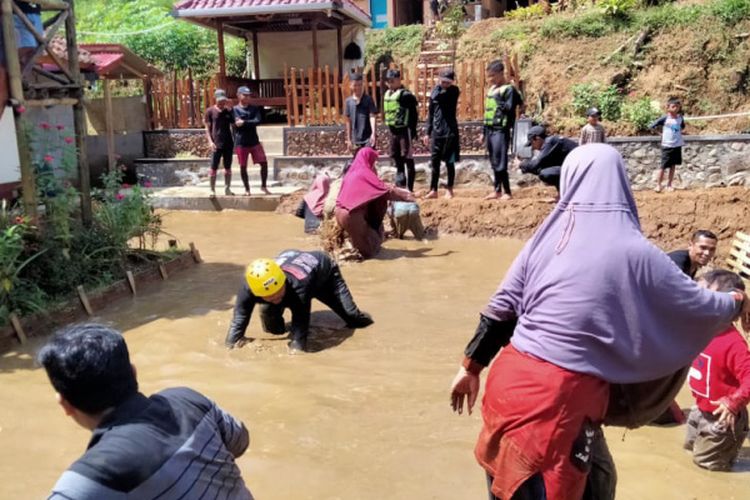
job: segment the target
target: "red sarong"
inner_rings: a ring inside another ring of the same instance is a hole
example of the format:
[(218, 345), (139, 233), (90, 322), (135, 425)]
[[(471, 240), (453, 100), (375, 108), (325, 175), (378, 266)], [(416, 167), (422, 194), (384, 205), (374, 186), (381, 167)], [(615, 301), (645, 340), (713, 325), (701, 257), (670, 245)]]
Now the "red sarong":
[(572, 372), (520, 352), (509, 345), (500, 354), (490, 369), (487, 381), (482, 410), (484, 422), (475, 450), (477, 460), (493, 479), (492, 493), (503, 499), (510, 499), (519, 486), (534, 474), (541, 473), (548, 498), (556, 500), (580, 500), (584, 492), (586, 477), (590, 468), (589, 438), (602, 421), (608, 404), (609, 384), (594, 376)]

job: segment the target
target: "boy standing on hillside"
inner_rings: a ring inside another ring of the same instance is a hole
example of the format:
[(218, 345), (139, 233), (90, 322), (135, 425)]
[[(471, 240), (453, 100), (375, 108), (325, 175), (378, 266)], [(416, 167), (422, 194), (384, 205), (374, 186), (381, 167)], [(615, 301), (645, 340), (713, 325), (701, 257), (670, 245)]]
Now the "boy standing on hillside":
[(506, 81), (504, 64), (499, 60), (494, 60), (486, 67), (487, 79), (490, 87), (485, 99), (484, 133), (490, 161), (494, 174), (494, 192), (484, 199), (499, 199), (506, 200), (511, 198), (511, 192), (508, 169), (508, 152), (511, 141), (511, 135), (516, 119), (517, 108), (523, 104), (523, 98), (513, 84)]
[(583, 145), (591, 143), (606, 143), (606, 131), (600, 123), (601, 117), (601, 112), (596, 107), (592, 107), (587, 110), (587, 123), (581, 130), (579, 141), (579, 145)]
[(662, 137), (661, 146), (662, 150), (661, 161), (661, 168), (657, 183), (656, 192), (661, 192), (664, 175), (664, 170), (669, 170), (668, 180), (666, 190), (673, 191), (674, 189), (672, 185), (676, 166), (682, 164), (682, 148), (684, 144), (682, 133), (685, 127), (684, 119), (681, 114), (681, 103), (679, 99), (675, 98), (670, 98), (667, 103), (667, 113), (658, 119), (648, 127), (652, 130), (662, 126)]
[(412, 150), (412, 141), (417, 135), (417, 125), (418, 117), (416, 97), (401, 84), (401, 73), (395, 69), (389, 69), (386, 74), (388, 89), (384, 97), (384, 111), (385, 123), (390, 129), (390, 153), (397, 171), (396, 182), (397, 187), (408, 187), (409, 191), (414, 192), (415, 166)]
[[(685, 448), (693, 452), (693, 460), (699, 466), (710, 470), (725, 471), (730, 469), (737, 456), (748, 433), (748, 417), (747, 406), (750, 401), (750, 352), (747, 344), (737, 329), (732, 325), (723, 332), (717, 335), (693, 362), (688, 377), (689, 385), (697, 403), (689, 414)], [(706, 273), (699, 281), (701, 285), (715, 291), (745, 290), (744, 282), (737, 274), (724, 270), (717, 270)]]
[(364, 93), (363, 75), (356, 73), (350, 76), (350, 87), (352, 95), (346, 99), (344, 111), (346, 132), (346, 143), (349, 150), (355, 155), (362, 147), (369, 146), (376, 148), (376, 120), (375, 116), (377, 109), (373, 100), (369, 95)]
[(460, 90), (455, 84), (455, 73), (450, 67), (439, 71), (439, 82), (432, 90), (429, 100), (428, 117), (425, 127), (425, 145), (431, 142), (431, 171), (430, 192), (424, 197), (430, 199), (437, 198), (440, 175), (441, 162), (445, 162), (447, 171), (446, 198), (453, 198), (453, 186), (455, 178), (455, 164), (460, 158), (460, 144), (458, 126), (456, 113)]

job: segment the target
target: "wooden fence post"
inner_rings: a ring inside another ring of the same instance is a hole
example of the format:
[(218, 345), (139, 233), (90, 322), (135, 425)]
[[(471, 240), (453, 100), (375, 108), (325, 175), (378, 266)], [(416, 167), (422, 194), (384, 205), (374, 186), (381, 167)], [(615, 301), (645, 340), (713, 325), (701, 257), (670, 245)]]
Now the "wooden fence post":
[(329, 70), (329, 66), (326, 64), (324, 77), (325, 79), (325, 98), (326, 114), (325, 116), (326, 124), (330, 124), (334, 121), (332, 119), (331, 98), (330, 92), (331, 88), (331, 83)]
[(289, 71), (286, 62), (284, 64), (284, 88), (286, 96), (287, 122), (287, 126), (292, 127), (292, 104), (291, 87), (289, 77)]
[(292, 100), (293, 118), (293, 122), (292, 126), (299, 126), (299, 118), (298, 114), (299, 110), (298, 105), (298, 97), (297, 92), (296, 79), (297, 71), (295, 67), (292, 67), (290, 72), (291, 76), (291, 88)]

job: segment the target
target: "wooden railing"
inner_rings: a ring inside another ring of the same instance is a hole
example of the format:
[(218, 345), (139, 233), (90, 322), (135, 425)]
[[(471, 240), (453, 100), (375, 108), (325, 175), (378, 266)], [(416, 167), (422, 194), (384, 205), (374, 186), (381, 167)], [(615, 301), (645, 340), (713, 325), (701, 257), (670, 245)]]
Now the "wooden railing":
[(727, 259), (727, 265), (729, 269), (740, 275), (750, 284), (750, 235), (739, 231), (735, 235), (730, 251), (730, 255)]

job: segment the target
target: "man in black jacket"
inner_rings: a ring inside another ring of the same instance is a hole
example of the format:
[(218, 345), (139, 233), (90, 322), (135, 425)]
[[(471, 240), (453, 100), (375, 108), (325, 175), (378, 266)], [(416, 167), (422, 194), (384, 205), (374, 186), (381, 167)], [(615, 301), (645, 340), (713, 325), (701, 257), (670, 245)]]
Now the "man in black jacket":
[(425, 145), (431, 141), (431, 171), (430, 191), (425, 198), (437, 198), (439, 182), (441, 162), (445, 162), (447, 171), (446, 198), (453, 198), (453, 186), (455, 178), (455, 163), (460, 160), (459, 134), (456, 114), (460, 90), (455, 84), (455, 72), (451, 69), (444, 69), (439, 72), (439, 82), (433, 89), (430, 95), (427, 121), (425, 125)]
[(547, 136), (545, 128), (537, 125), (530, 128), (528, 132), (526, 145), (539, 152), (533, 159), (523, 161), (520, 167), (523, 173), (529, 173), (537, 175), (544, 184), (556, 187), (559, 193), (561, 167), (568, 154), (579, 145), (575, 141), (559, 136)]
[(277, 335), (285, 334), (283, 312), (288, 307), (292, 312), (291, 332), (289, 346), (291, 351), (305, 351), (308, 336), (312, 298), (324, 303), (343, 319), (349, 328), (362, 328), (374, 323), (371, 316), (357, 307), (335, 261), (324, 252), (316, 251), (305, 252), (297, 250), (286, 250), (274, 259), (257, 259), (248, 266), (245, 275), (245, 281), (238, 292), (233, 318), (224, 344), (230, 348), (241, 345), (255, 305), (261, 303), (261, 320), (264, 331)]

